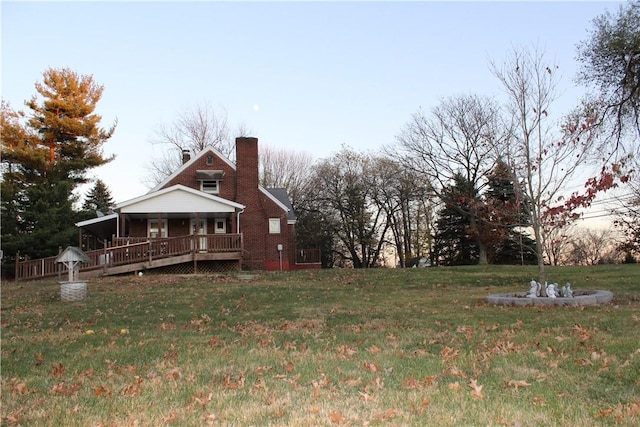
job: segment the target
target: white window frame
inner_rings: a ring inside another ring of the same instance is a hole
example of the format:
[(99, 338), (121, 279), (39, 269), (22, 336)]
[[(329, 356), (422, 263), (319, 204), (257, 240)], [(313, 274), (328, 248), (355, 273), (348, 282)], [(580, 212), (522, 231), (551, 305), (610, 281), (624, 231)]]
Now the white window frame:
[(160, 236), (158, 236), (158, 219), (149, 218), (147, 222), (147, 234), (148, 238), (168, 238), (168, 226), (167, 219), (161, 219), (161, 225)]
[(281, 232), (281, 222), (280, 218), (269, 218), (269, 234), (280, 234)]
[[(225, 234), (226, 232), (226, 219), (224, 218), (214, 218), (214, 233), (217, 234)], [(222, 224), (222, 228), (218, 227), (219, 224)]]
[[(200, 191), (204, 192), (208, 194), (219, 194), (220, 186), (220, 181), (218, 180), (203, 180), (201, 181), (200, 182)], [(215, 188), (211, 189), (206, 189), (205, 187), (205, 183), (210, 183), (212, 187), (215, 186)]]

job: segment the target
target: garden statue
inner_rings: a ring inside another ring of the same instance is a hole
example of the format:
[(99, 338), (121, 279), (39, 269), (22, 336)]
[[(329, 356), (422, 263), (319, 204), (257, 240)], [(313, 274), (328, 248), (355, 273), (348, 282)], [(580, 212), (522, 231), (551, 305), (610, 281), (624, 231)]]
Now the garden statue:
[(569, 282), (567, 282), (566, 285), (563, 286), (561, 290), (561, 293), (562, 297), (568, 298), (572, 298), (573, 296), (573, 292), (570, 287), (571, 286)]
[(553, 283), (551, 284), (549, 284), (546, 288), (547, 296), (551, 298), (556, 298), (559, 294), (557, 287), (557, 284)]
[(534, 298), (539, 296), (540, 294), (541, 287), (540, 283), (539, 283), (534, 280), (533, 279), (530, 283), (530, 289), (526, 295), (526, 297)]

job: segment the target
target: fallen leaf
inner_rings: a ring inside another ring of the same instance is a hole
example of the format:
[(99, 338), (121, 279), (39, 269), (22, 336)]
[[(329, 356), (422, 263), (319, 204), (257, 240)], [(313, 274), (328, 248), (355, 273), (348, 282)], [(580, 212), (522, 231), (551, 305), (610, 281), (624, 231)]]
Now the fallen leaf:
[(65, 371), (65, 369), (62, 364), (57, 364), (55, 365), (54, 365), (49, 373), (49, 375), (56, 378), (60, 378)]
[(524, 380), (509, 380), (505, 382), (505, 388), (513, 387), (516, 391), (518, 391), (520, 387), (527, 387), (532, 385)]
[(100, 385), (100, 387), (94, 386), (93, 389), (95, 393), (96, 397), (98, 397), (104, 394), (106, 396), (111, 397), (112, 393), (112, 392), (105, 388), (104, 385)]
[(363, 364), (364, 368), (372, 372), (380, 372), (381, 370), (379, 366), (372, 362), (368, 362), (366, 360)]
[(447, 346), (445, 346), (441, 351), (441, 358), (445, 361), (452, 361), (457, 357), (459, 353), (459, 349), (454, 349)]
[(483, 385), (481, 385), (477, 384), (477, 380), (475, 379), (471, 379), (469, 385), (469, 387), (473, 389), (470, 393), (473, 396), (478, 398), (482, 398), (483, 397), (482, 392)]
[(346, 422), (347, 420), (342, 413), (343, 412), (330, 412), (329, 416), (332, 423), (337, 424), (342, 424)]
[(14, 384), (13, 385), (13, 393), (15, 394), (22, 395), (26, 394), (30, 391), (29, 390), (25, 382), (18, 382)]
[(456, 382), (451, 383), (447, 385), (447, 389), (452, 390), (456, 390), (460, 388), (460, 384), (457, 380)]
[(384, 413), (377, 414), (374, 418), (377, 420), (385, 421), (390, 419), (394, 417), (395, 415), (395, 409), (393, 408), (389, 408), (389, 409), (383, 412)]

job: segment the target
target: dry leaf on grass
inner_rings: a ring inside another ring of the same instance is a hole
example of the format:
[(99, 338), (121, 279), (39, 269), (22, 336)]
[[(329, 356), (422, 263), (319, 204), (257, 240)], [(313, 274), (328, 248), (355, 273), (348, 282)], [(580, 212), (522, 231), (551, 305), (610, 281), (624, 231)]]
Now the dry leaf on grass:
[(344, 416), (341, 411), (337, 411), (339, 412), (330, 412), (329, 416), (332, 423), (337, 424), (342, 424), (347, 422), (347, 420)]
[(531, 386), (531, 383), (528, 383), (524, 380), (508, 380), (506, 381), (505, 382), (505, 388), (514, 388), (516, 392), (517, 391), (518, 391), (520, 387), (527, 387)]
[(483, 397), (482, 392), (483, 385), (481, 385), (477, 384), (477, 380), (475, 379), (471, 379), (469, 385), (469, 387), (473, 389), (470, 393), (473, 396), (477, 398), (481, 398)]

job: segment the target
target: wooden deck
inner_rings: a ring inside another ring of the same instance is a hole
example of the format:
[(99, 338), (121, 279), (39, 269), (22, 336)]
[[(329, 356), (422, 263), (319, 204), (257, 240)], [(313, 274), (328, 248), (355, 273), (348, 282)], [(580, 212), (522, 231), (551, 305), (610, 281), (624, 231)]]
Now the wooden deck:
[[(82, 266), (80, 270), (80, 278), (114, 275), (150, 269), (189, 262), (208, 261), (237, 261), (239, 266), (242, 259), (243, 247), (242, 234), (213, 234), (211, 235), (193, 235), (170, 238), (149, 239), (145, 238), (120, 238), (114, 241), (116, 245), (99, 250), (86, 252), (91, 262)], [(50, 257), (41, 259), (20, 261), (16, 263), (16, 280), (25, 280), (52, 277), (62, 274), (65, 267), (55, 261), (57, 257)]]

